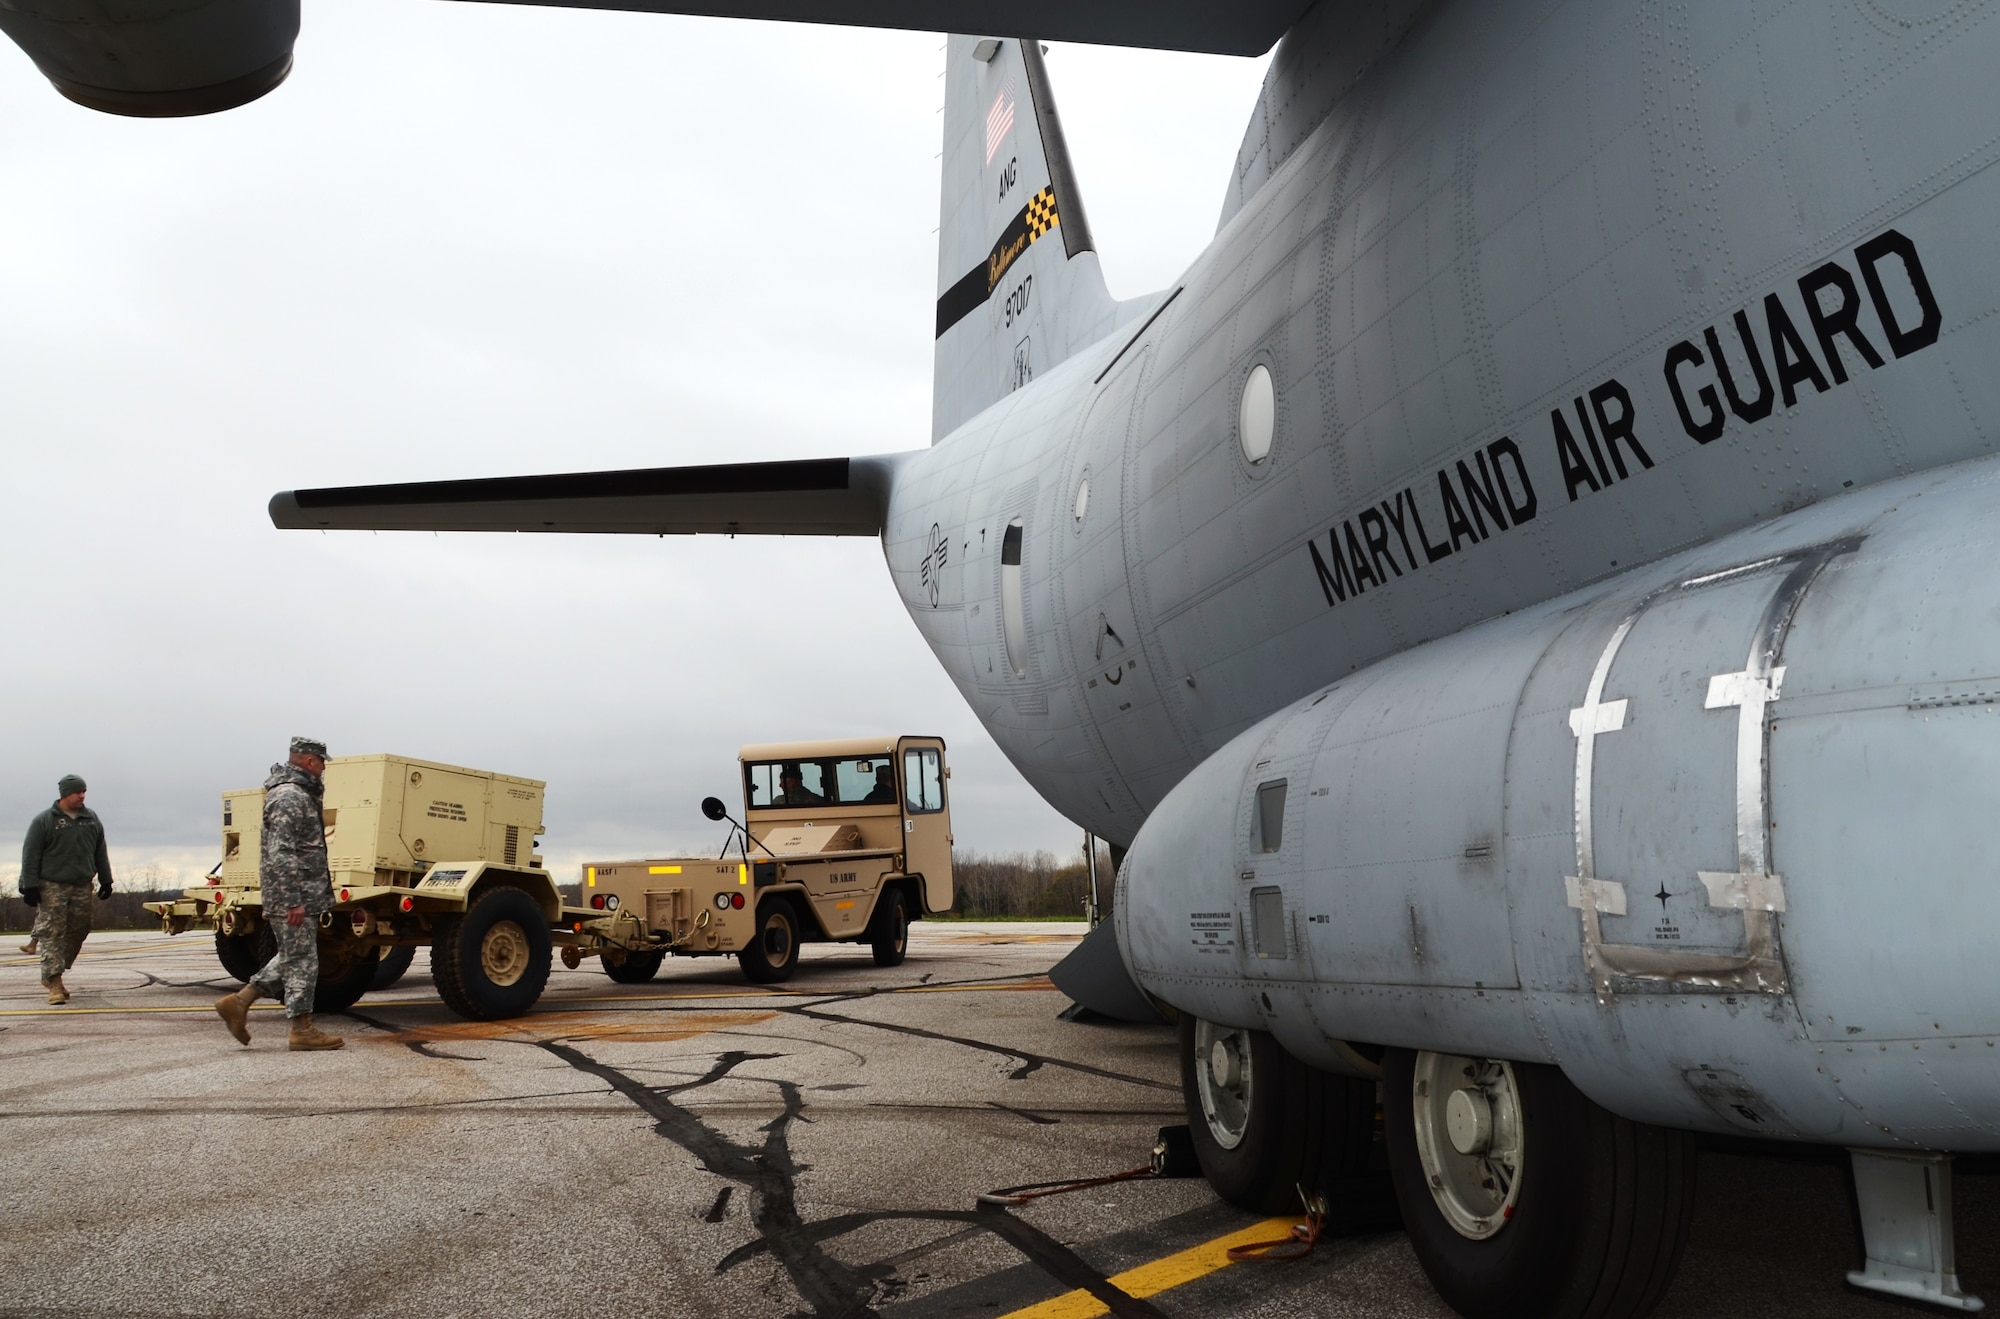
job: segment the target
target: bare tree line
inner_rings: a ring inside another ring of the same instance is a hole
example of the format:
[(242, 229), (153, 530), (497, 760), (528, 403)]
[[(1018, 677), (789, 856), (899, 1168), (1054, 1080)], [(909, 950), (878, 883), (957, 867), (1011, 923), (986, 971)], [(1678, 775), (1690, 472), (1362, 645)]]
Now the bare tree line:
[[(1080, 848), (1076, 854), (1061, 857), (1048, 852), (999, 854), (953, 851), (955, 898), (951, 915), (966, 919), (1031, 918), (1047, 919), (1082, 918), (1090, 887), (1088, 867)], [(1108, 846), (1098, 845), (1098, 890), (1103, 912), (1109, 913), (1112, 905), (1112, 868)]]
[[(964, 919), (1064, 919), (1084, 917), (1089, 887), (1088, 867), (1080, 850), (1064, 857), (1049, 852), (992, 854), (954, 850), (955, 899), (950, 915)], [(157, 928), (158, 918), (143, 908), (144, 902), (178, 900), (187, 884), (158, 867), (143, 867), (120, 878), (111, 899), (93, 902), (93, 928), (101, 929)], [(27, 930), (34, 912), (12, 892), (0, 896), (0, 931)], [(1099, 844), (1099, 892), (1103, 911), (1109, 913), (1112, 903), (1112, 869), (1109, 848)], [(577, 884), (561, 886), (565, 902), (579, 902)]]

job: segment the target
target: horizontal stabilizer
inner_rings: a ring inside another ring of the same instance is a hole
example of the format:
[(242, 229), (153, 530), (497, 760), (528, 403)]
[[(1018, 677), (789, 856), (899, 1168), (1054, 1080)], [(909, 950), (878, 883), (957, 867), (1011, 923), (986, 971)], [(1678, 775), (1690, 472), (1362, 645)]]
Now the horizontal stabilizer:
[(652, 534), (760, 534), (877, 536), (882, 531), (895, 456), (819, 459), (488, 478), (298, 490), (276, 494), (268, 505), (273, 524), (280, 529), (335, 529)]
[(942, 32), (978, 32), (1001, 36), (1237, 55), (1262, 55), (1310, 6), (1311, 0), (1238, 0), (1227, 5), (1208, 0), (1156, 0), (1142, 5), (1123, 0), (959, 0), (947, 6), (932, 0), (498, 0), (506, 3), (637, 12), (668, 13)]

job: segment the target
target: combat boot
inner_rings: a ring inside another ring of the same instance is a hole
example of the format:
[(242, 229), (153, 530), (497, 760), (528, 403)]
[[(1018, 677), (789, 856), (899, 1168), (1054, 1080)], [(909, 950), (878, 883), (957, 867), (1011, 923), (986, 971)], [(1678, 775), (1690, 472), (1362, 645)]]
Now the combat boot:
[(70, 995), (63, 983), (62, 977), (59, 972), (56, 976), (44, 980), (43, 983), (48, 993), (48, 1002), (52, 1005), (63, 1005), (69, 1001)]
[(344, 1045), (344, 1039), (321, 1032), (312, 1023), (311, 1013), (292, 1018), (290, 1029), (289, 1050), (300, 1051), (337, 1049)]
[(224, 1021), (231, 1035), (244, 1045), (250, 1044), (251, 1038), (247, 1028), (248, 1012), (250, 1007), (260, 995), (260, 990), (253, 984), (245, 984), (239, 991), (222, 997), (215, 1003), (215, 1010)]

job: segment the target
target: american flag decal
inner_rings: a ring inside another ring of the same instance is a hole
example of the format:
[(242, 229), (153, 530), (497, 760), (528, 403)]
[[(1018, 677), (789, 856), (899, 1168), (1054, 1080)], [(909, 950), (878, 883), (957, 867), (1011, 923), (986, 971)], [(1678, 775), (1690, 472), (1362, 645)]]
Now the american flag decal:
[(985, 126), (985, 163), (990, 165), (999, 146), (1014, 126), (1015, 106), (1015, 83), (1011, 77), (996, 98), (986, 117)]

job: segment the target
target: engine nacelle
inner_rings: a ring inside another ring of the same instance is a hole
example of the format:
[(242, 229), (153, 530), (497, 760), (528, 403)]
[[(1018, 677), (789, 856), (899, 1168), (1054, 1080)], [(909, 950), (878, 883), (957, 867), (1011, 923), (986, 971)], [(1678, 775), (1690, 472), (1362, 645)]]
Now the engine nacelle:
[(1389, 659), (1296, 703), (1232, 740), (1172, 791), (1143, 827), (1126, 859), (1115, 916), (1130, 970), (1148, 993), (1212, 1022), (1268, 1029), (1298, 1057), (1340, 1071), (1352, 1062), (1335, 1040), (1558, 1063), (1592, 1099), (1631, 1118), (1665, 1125), (1863, 1145), (2000, 1149), (2000, 875), (1989, 833), (2000, 802), (2000, 572), (1989, 546), (2000, 523), (2000, 461), (1985, 460), (1843, 497)]
[(63, 95), (84, 106), (109, 113), (142, 117), (173, 117), (213, 113), (246, 104), (278, 86), (289, 73), (300, 20), (299, 0), (7, 0), (0, 4), (0, 30), (22, 48)]

